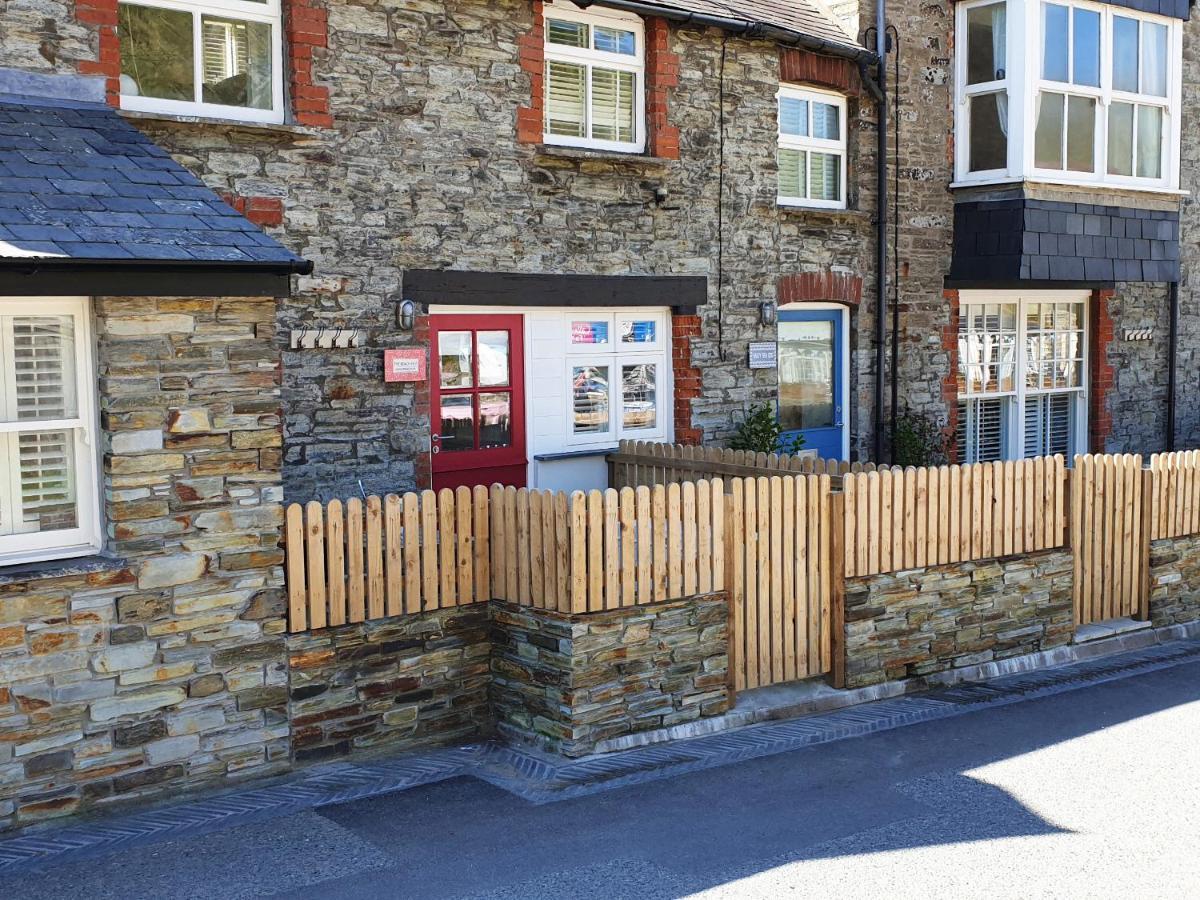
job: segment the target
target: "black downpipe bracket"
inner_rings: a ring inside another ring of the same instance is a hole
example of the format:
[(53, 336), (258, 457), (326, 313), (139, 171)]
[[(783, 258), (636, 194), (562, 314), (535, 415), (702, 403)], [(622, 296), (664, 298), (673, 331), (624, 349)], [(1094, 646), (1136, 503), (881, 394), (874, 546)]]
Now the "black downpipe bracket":
[(1179, 320), (1179, 286), (1177, 282), (1170, 282), (1168, 286), (1169, 302), (1169, 341), (1167, 365), (1168, 369), (1168, 384), (1167, 391), (1165, 448), (1167, 452), (1174, 452), (1176, 444), (1176, 396), (1177, 388), (1176, 379)]
[(888, 144), (887, 71), (886, 65), (887, 43), (886, 0), (876, 0), (875, 57), (877, 61), (877, 149), (876, 172), (877, 177), (876, 244), (875, 368), (873, 422), (873, 458), (878, 464), (884, 461), (885, 336), (885, 320), (887, 309), (887, 207), (888, 194), (887, 161)]

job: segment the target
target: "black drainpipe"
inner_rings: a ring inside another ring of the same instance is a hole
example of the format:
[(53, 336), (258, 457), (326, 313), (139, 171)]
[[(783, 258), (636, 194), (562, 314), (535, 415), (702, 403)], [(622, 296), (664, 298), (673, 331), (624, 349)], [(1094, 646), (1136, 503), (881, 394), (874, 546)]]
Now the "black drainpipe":
[(876, 0), (876, 29), (877, 89), (876, 99), (877, 113), (877, 156), (876, 267), (875, 354), (875, 382), (873, 420), (874, 452), (873, 458), (878, 464), (884, 461), (884, 421), (885, 319), (887, 308), (887, 224), (886, 217), (888, 193), (887, 172), (887, 78), (886, 57), (887, 49), (886, 0)]
[(1168, 387), (1166, 413), (1166, 452), (1175, 451), (1176, 435), (1176, 361), (1178, 341), (1179, 311), (1179, 282), (1170, 282), (1168, 286), (1169, 300), (1169, 340), (1167, 365), (1168, 369)]

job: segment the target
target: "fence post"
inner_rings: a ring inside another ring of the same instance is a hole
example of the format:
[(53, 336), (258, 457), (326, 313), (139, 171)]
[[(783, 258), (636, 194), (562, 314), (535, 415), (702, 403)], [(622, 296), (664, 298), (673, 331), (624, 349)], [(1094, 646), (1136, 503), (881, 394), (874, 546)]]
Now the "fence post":
[(837, 689), (844, 689), (846, 684), (845, 605), (845, 537), (844, 530), (845, 494), (841, 492), (829, 493), (830, 511), (830, 553), (828, 563), (830, 567), (830, 620), (827, 624), (830, 629), (832, 665), (828, 678), (831, 686)]
[(1142, 492), (1141, 528), (1139, 538), (1139, 551), (1141, 555), (1141, 583), (1139, 587), (1139, 619), (1146, 621), (1151, 620), (1150, 607), (1151, 585), (1150, 560), (1154, 523), (1151, 521), (1155, 488), (1155, 471), (1151, 468), (1145, 468), (1141, 473), (1143, 481)]

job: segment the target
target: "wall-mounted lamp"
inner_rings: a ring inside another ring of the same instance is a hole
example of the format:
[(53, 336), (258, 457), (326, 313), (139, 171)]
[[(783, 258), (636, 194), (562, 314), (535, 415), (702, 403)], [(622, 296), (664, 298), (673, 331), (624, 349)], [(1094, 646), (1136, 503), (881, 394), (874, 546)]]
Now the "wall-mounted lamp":
[(416, 304), (410, 300), (406, 299), (399, 302), (397, 314), (397, 321), (399, 328), (403, 331), (410, 331), (414, 328), (416, 312)]
[(771, 301), (766, 301), (759, 304), (760, 324), (764, 326), (771, 326), (775, 324), (777, 320), (777, 310), (776, 303)]

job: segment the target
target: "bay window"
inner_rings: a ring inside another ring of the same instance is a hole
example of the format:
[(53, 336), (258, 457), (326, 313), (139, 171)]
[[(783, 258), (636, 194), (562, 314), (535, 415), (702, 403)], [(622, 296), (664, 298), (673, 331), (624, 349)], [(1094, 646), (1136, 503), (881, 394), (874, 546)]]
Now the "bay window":
[(121, 107), (140, 111), (216, 117), (265, 122), (283, 122), (281, 0), (139, 0), (118, 4), (118, 26), (121, 66)]
[(958, 59), (956, 179), (961, 183), (1028, 178), (1051, 182), (1103, 183), (1125, 188), (1176, 189), (1180, 115), (1181, 33), (1180, 21), (1118, 7), (1074, 0), (970, 0), (957, 7), (958, 46), (964, 48)]
[(778, 96), (778, 198), (779, 204), (832, 208), (844, 208), (846, 204), (846, 101), (841, 95), (786, 86), (781, 87)]
[(644, 100), (644, 32), (641, 19), (634, 15), (599, 8), (585, 11), (564, 0), (545, 6), (545, 112), (544, 141), (549, 144), (640, 153), (645, 147)]
[(1086, 413), (1086, 370), (1085, 347), (1086, 294), (1032, 292), (1020, 296), (1001, 291), (970, 296), (966, 291), (960, 299), (959, 330), (959, 397), (957, 442), (959, 463), (971, 463), (1059, 454), (1069, 457), (1086, 451), (1084, 421)]
[(0, 298), (0, 564), (81, 555), (98, 549), (99, 535), (94, 434), (93, 390), (86, 300)]

